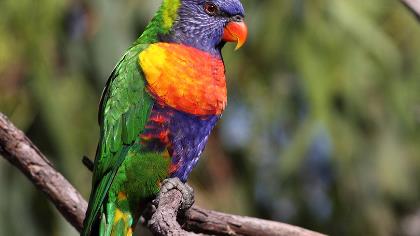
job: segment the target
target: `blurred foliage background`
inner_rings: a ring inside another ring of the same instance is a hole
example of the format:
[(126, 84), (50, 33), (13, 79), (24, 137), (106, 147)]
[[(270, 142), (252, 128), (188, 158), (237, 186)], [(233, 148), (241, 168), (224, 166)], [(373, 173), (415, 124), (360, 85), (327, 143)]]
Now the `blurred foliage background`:
[[(195, 190), (197, 204), (210, 209), (282, 221), (333, 235), (420, 235), (419, 224), (412, 220), (420, 205), (420, 24), (397, 0), (292, 0), (244, 0), (250, 33), (249, 41), (243, 49), (234, 53), (232, 44), (224, 49), (230, 95), (228, 108), (212, 136), (201, 161), (190, 180)], [(114, 65), (125, 49), (139, 36), (161, 1), (131, 0), (116, 1), (90, 0), (1, 0), (0, 5), (0, 111), (4, 113), (33, 140), (63, 174), (87, 197), (90, 190), (90, 173), (80, 162), (83, 155), (94, 156), (98, 136), (97, 109), (101, 91)], [(38, 190), (25, 177), (4, 160), (0, 160), (0, 235), (78, 235)]]

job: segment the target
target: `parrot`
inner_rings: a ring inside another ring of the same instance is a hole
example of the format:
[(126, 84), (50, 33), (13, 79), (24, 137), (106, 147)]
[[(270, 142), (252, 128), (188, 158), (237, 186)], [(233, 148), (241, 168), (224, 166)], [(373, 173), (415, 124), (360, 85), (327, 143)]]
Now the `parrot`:
[(246, 41), (248, 32), (243, 5), (239, 0), (163, 0), (157, 11), (143, 32), (126, 51), (113, 70), (103, 91), (99, 106), (98, 122), (100, 129), (100, 135), (94, 162), (91, 193), (81, 235), (122, 236), (132, 235), (141, 214), (149, 201), (158, 195), (163, 183), (167, 178), (178, 178), (180, 182), (185, 183), (203, 151), (213, 128), (227, 105), (227, 90), (224, 63), (221, 50), (227, 42), (236, 43), (236, 49), (242, 47)]

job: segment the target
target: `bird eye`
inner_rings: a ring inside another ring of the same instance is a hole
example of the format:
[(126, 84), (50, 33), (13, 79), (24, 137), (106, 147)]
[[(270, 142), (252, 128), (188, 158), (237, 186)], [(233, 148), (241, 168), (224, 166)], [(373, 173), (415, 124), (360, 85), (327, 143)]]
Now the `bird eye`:
[(211, 3), (205, 3), (204, 5), (204, 9), (207, 14), (213, 16), (217, 14), (219, 10), (218, 8), (215, 4)]

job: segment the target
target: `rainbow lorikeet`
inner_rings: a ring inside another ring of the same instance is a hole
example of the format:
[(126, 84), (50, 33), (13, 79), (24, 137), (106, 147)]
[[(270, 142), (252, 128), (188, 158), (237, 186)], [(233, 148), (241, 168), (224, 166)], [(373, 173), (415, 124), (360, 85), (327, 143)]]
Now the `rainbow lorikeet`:
[(91, 193), (82, 235), (131, 235), (141, 213), (148, 199), (153, 198), (159, 192), (163, 179), (177, 177), (185, 183), (203, 150), (213, 127), (220, 117), (227, 103), (225, 72), (221, 51), (226, 42), (237, 42), (237, 49), (244, 44), (247, 36), (247, 28), (243, 20), (245, 11), (239, 0), (163, 0), (162, 5), (143, 33), (127, 51), (114, 69), (103, 92), (99, 110), (100, 139), (95, 158)]

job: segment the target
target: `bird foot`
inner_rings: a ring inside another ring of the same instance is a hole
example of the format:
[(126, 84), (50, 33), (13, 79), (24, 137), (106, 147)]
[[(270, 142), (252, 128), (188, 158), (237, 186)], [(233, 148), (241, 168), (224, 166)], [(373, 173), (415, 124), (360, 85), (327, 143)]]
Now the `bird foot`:
[(194, 204), (194, 196), (193, 189), (188, 185), (183, 183), (177, 178), (172, 178), (163, 181), (161, 185), (161, 189), (159, 194), (156, 199), (152, 202), (156, 207), (155, 211), (151, 216), (150, 220), (148, 220), (147, 225), (154, 235), (186, 236), (194, 236), (198, 234), (185, 231), (181, 226), (177, 220), (177, 216), (181, 216), (188, 209)]
[(182, 203), (180, 207), (180, 211), (185, 211), (192, 207), (195, 201), (194, 198), (194, 191), (192, 187), (186, 183), (180, 182), (182, 181), (178, 178), (177, 177), (173, 178), (165, 179), (162, 183), (161, 189), (160, 191), (160, 195), (162, 195), (170, 191), (171, 190), (175, 189), (180, 191), (182, 195)]

